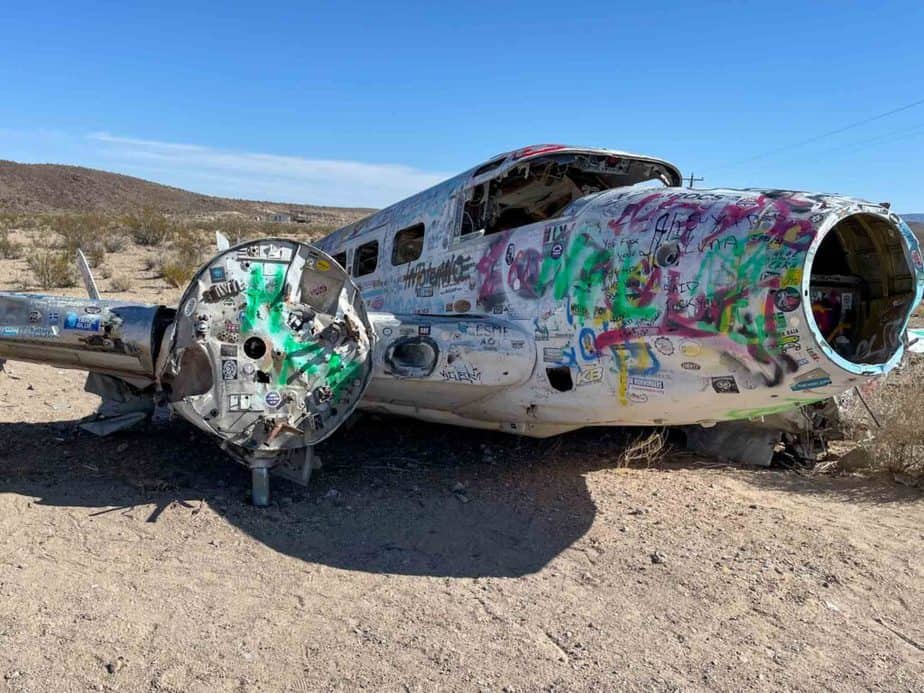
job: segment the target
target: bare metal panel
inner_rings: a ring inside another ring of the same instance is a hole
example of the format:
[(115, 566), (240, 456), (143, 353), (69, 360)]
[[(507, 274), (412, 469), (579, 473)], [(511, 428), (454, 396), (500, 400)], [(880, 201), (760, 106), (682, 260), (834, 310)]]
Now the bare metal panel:
[(75, 368), (154, 381), (154, 353), (158, 329), (172, 314), (171, 310), (155, 305), (134, 305), (119, 301), (5, 293), (0, 295), (0, 357), (51, 364), (63, 368)]

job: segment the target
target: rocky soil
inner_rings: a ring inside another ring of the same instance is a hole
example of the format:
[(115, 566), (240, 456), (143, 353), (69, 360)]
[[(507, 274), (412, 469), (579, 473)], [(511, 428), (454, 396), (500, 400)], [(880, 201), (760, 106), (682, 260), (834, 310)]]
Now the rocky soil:
[[(259, 511), (248, 504), (249, 477), (209, 440), (182, 422), (102, 439), (76, 434), (70, 422), (92, 412), (98, 400), (82, 391), (83, 374), (11, 362), (0, 376), (0, 691), (54, 691), (564, 690), (924, 690), (924, 499), (919, 489), (894, 483), (892, 476), (812, 475), (797, 470), (736, 468), (676, 451), (650, 467), (619, 467), (626, 434), (612, 429), (587, 430), (544, 442), (391, 419), (364, 419), (323, 445), (324, 466), (307, 490), (275, 480), (273, 506)], [(110, 272), (131, 277), (133, 296), (174, 303), (178, 294), (144, 268), (145, 250), (109, 256)], [(0, 262), (1, 289), (28, 284), (21, 260)]]

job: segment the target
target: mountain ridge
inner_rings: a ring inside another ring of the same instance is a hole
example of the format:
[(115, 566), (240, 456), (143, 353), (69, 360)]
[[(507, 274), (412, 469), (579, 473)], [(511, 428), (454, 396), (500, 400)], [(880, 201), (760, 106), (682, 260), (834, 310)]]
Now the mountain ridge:
[(125, 213), (148, 207), (167, 214), (190, 216), (236, 213), (260, 219), (273, 214), (288, 214), (308, 222), (344, 225), (372, 213), (372, 209), (339, 207), (228, 198), (207, 195), (123, 174), (85, 167), (62, 164), (29, 164), (0, 159), (0, 210), (19, 213), (79, 212)]

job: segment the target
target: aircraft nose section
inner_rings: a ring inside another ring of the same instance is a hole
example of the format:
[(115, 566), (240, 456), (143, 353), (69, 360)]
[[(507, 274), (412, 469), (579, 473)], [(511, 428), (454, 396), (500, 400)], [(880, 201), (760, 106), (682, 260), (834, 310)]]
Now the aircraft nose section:
[[(918, 241), (908, 226), (895, 215), (862, 212), (832, 219), (821, 227), (807, 254), (802, 284), (803, 309), (808, 326), (822, 352), (839, 367), (851, 373), (869, 375), (884, 373), (897, 364), (903, 354), (903, 336), (912, 312), (921, 300), (924, 289), (924, 270)], [(787, 301), (798, 302), (800, 297), (780, 293), (776, 301), (785, 310)]]

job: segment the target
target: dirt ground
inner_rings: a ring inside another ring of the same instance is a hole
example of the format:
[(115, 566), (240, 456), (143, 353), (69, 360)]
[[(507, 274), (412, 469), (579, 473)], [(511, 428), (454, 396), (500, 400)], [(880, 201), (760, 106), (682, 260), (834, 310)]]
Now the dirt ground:
[[(325, 466), (307, 490), (275, 479), (273, 506), (259, 511), (248, 504), (249, 477), (204, 436), (182, 422), (102, 439), (76, 433), (68, 422), (92, 412), (97, 400), (82, 391), (84, 374), (10, 362), (0, 377), (0, 691), (220, 691), (407, 690), (924, 690), (924, 499), (921, 491), (885, 479), (807, 475), (796, 471), (738, 468), (676, 452), (650, 468), (618, 468), (624, 433), (607, 429), (584, 431), (537, 442), (393, 419), (365, 419), (321, 446)], [(110, 258), (112, 272), (131, 276), (134, 297), (172, 302), (179, 294), (142, 269), (142, 250)], [(22, 261), (2, 261), (0, 289), (23, 288)]]

